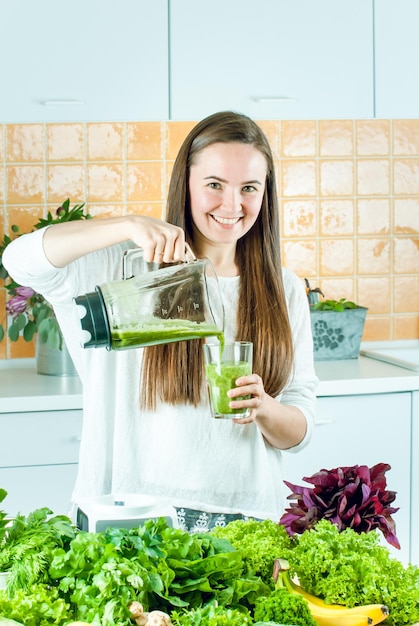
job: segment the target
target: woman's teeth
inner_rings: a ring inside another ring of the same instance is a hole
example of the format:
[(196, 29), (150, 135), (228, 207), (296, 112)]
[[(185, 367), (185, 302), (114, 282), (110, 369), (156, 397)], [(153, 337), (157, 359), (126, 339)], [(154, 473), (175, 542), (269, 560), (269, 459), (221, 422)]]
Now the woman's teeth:
[(241, 219), (240, 217), (232, 218), (225, 218), (212, 215), (213, 219), (218, 222), (225, 225), (232, 225), (236, 223)]

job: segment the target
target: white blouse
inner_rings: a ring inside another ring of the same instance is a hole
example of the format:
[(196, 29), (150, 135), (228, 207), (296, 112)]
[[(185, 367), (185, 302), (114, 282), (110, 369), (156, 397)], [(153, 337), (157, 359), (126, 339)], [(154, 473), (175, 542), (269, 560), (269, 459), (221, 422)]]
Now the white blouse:
[[(94, 290), (95, 286), (121, 277), (123, 252), (131, 243), (112, 246), (85, 256), (63, 268), (54, 268), (44, 254), (42, 243), (43, 229), (17, 239), (5, 249), (3, 261), (11, 276), (20, 284), (30, 286), (43, 295), (53, 305), (67, 345), (83, 384), (83, 405), (84, 417), (77, 478), (72, 497), (74, 503), (106, 494), (144, 494), (156, 496), (176, 507), (185, 507), (209, 512), (238, 513), (259, 518), (278, 520), (285, 508), (285, 492), (283, 483), (282, 452), (268, 444), (255, 424), (236, 424), (229, 420), (212, 420), (207, 403), (198, 407), (161, 404), (154, 413), (139, 410), (139, 377), (142, 355), (142, 348), (117, 351), (82, 347), (80, 319), (73, 298)], [(277, 399), (282, 403), (298, 407), (306, 417), (307, 429), (304, 441), (287, 452), (297, 452), (308, 443), (312, 432), (316, 403), (315, 391), (318, 381), (314, 371), (312, 341), (309, 312), (305, 291), (301, 280), (288, 270), (283, 269), (283, 277), (294, 341), (295, 359), (293, 374), (285, 390)], [(240, 277), (221, 278), (219, 282), (225, 309), (225, 342), (234, 341)]]

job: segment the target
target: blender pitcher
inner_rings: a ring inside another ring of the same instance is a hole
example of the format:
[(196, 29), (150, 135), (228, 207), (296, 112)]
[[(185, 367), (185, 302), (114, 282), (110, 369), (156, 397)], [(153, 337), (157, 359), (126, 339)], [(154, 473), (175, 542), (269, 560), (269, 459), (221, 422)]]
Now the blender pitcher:
[[(195, 259), (162, 266), (144, 261), (141, 248), (125, 251), (123, 262), (123, 278), (96, 286), (95, 291), (74, 298), (79, 310), (83, 335), (83, 348), (105, 347), (109, 350), (119, 350), (214, 336), (222, 340), (224, 324), (224, 312), (217, 277), (209, 259)], [(132, 270), (134, 257), (141, 262), (141, 273), (134, 276)]]

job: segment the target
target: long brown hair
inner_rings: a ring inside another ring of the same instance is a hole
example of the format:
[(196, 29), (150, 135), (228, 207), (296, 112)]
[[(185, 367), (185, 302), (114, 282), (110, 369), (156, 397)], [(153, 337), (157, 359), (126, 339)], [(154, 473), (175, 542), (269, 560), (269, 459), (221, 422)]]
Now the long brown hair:
[[(169, 188), (167, 206), (167, 221), (184, 229), (187, 242), (194, 248), (194, 236), (189, 194), (189, 173), (198, 153), (212, 144), (238, 142), (252, 145), (264, 155), (267, 163), (267, 174), (264, 195), (259, 216), (250, 231), (237, 241), (236, 256), (240, 277), (239, 301), (236, 339), (252, 341), (254, 345), (254, 371), (262, 377), (265, 390), (269, 395), (276, 396), (283, 389), (291, 374), (293, 358), (293, 345), (282, 278), (279, 227), (279, 214), (273, 156), (267, 139), (260, 127), (247, 116), (231, 111), (224, 111), (212, 115), (199, 122), (190, 132), (184, 141), (175, 160)], [(158, 400), (173, 404), (190, 404), (197, 406), (202, 399), (203, 377), (202, 340), (194, 340), (144, 348), (141, 397), (143, 406), (154, 410)]]

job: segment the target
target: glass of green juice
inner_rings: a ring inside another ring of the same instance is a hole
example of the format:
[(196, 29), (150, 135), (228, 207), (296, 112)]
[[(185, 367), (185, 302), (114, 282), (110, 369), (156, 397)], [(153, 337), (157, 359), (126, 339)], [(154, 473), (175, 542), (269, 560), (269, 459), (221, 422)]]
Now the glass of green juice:
[[(216, 418), (238, 418), (247, 417), (250, 413), (250, 408), (231, 409), (229, 405), (231, 401), (227, 394), (230, 389), (234, 388), (236, 379), (252, 373), (253, 342), (238, 341), (230, 344), (217, 344), (208, 343), (204, 344), (204, 358), (206, 379), (212, 416)], [(240, 396), (234, 400), (247, 399), (251, 396)]]

